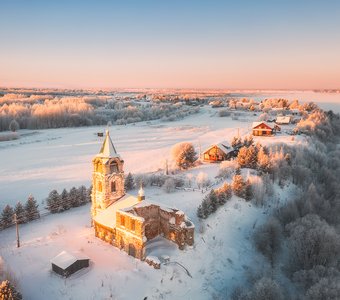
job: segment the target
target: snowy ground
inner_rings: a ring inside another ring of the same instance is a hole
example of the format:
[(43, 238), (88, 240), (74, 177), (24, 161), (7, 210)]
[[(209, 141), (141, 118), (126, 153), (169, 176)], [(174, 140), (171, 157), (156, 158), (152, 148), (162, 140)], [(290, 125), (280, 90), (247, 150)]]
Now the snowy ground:
[[(148, 247), (148, 254), (156, 256), (169, 255), (171, 263), (156, 270), (94, 237), (93, 230), (90, 226), (90, 209), (89, 205), (71, 210), (57, 215), (50, 215), (29, 224), (22, 225), (20, 229), (22, 245), (18, 250), (15, 246), (15, 229), (11, 228), (0, 232), (0, 255), (16, 276), (25, 299), (145, 299), (211, 299), (216, 295), (228, 295), (234, 285), (242, 283), (244, 272), (249, 266), (261, 266), (265, 261), (255, 252), (250, 237), (255, 225), (261, 224), (266, 217), (266, 208), (255, 208), (249, 203), (235, 197), (206, 221), (200, 224), (196, 216), (196, 209), (204, 195), (200, 192), (177, 191), (168, 195), (158, 188), (146, 188), (146, 197), (151, 200), (173, 206), (184, 211), (196, 225), (194, 246), (181, 251), (173, 244), (162, 239), (155, 240)], [(8, 203), (14, 205), (18, 199), (25, 200), (30, 192), (40, 201), (54, 188), (60, 189), (82, 184), (89, 185), (91, 177), (91, 159), (99, 151), (101, 140), (96, 137), (95, 133), (104, 129), (99, 127), (38, 130), (15, 141), (0, 143), (0, 208)], [(180, 121), (169, 123), (154, 122), (135, 125), (113, 127), (110, 132), (115, 145), (125, 162), (125, 171), (133, 173), (151, 171), (164, 167), (165, 160), (169, 158), (171, 146), (180, 141), (192, 141), (198, 149), (204, 149), (213, 143), (231, 139), (239, 130), (241, 135), (247, 134), (256, 116), (249, 115), (244, 121), (236, 121), (229, 118), (218, 118), (216, 110), (205, 107), (202, 112)], [(79, 250), (91, 258), (91, 265), (89, 269), (83, 270), (73, 275), (68, 279), (63, 279), (51, 272), (50, 259), (63, 250)], [(272, 138), (262, 138), (260, 142), (267, 143), (283, 142), (292, 143), (304, 143), (303, 137), (296, 137), (293, 141), (291, 136), (279, 135)], [(218, 174), (218, 164), (201, 166), (189, 172), (195, 175), (202, 170), (212, 178)], [(289, 187), (284, 190), (276, 189), (282, 201), (289, 197)], [(189, 270), (191, 277), (175, 262), (179, 262)]]

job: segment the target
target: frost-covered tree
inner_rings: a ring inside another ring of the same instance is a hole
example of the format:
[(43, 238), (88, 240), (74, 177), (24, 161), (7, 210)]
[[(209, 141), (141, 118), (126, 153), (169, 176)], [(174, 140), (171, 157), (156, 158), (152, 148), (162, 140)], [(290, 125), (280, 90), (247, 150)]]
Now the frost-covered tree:
[(292, 261), (291, 265), (292, 269), (310, 269), (318, 265), (326, 266), (330, 267), (336, 265), (340, 256), (340, 237), (332, 226), (328, 224), (318, 216), (314, 214), (309, 214), (287, 225), (286, 229), (288, 233), (288, 243)]
[(14, 119), (10, 122), (9, 126), (9, 130), (13, 132), (15, 132), (19, 130), (19, 123)]
[(52, 213), (57, 213), (63, 211), (63, 207), (62, 205), (61, 198), (57, 190), (52, 190), (46, 200), (47, 205), (47, 209)]
[(24, 207), (21, 202), (18, 202), (15, 207), (14, 209), (15, 215), (16, 213), (17, 222), (20, 224), (26, 223), (26, 212)]
[(82, 205), (86, 204), (86, 203), (90, 202), (90, 199), (88, 195), (88, 192), (85, 186), (83, 185), (81, 185), (78, 189), (77, 191), (79, 199), (79, 204)]
[(14, 211), (12, 207), (8, 205), (6, 205), (1, 214), (1, 227), (2, 229), (10, 227), (13, 223)]
[(124, 186), (125, 184), (125, 190), (128, 191), (133, 189), (134, 187), (134, 179), (131, 173), (129, 172), (125, 179)]
[(31, 194), (28, 198), (28, 199), (25, 204), (26, 220), (29, 221), (31, 221), (40, 218), (40, 214), (38, 210), (38, 206), (36, 201), (32, 195)]
[(264, 173), (266, 173), (270, 172), (271, 168), (271, 165), (269, 157), (266, 153), (263, 147), (261, 147), (258, 152), (257, 155), (257, 166), (258, 170)]
[(243, 175), (236, 175), (233, 177), (232, 184), (232, 189), (234, 194), (239, 197), (244, 198), (245, 194), (245, 182), (242, 176)]
[(263, 277), (255, 283), (254, 287), (251, 293), (251, 295), (249, 299), (256, 300), (283, 300), (284, 298), (282, 290), (278, 283), (272, 279), (265, 277)]
[(309, 300), (319, 300), (330, 299), (328, 300), (335, 299), (340, 299), (340, 276), (336, 277), (333, 277), (323, 278), (318, 282), (308, 289), (307, 293), (305, 298)]
[(7, 280), (0, 282), (0, 299), (3, 300), (18, 300), (22, 299), (22, 296), (8, 280)]
[(232, 142), (231, 140), (231, 145), (234, 149), (238, 149), (243, 146), (242, 139), (239, 137), (235, 137), (237, 136), (233, 137)]
[(164, 183), (162, 187), (163, 189), (166, 193), (173, 193), (175, 190), (175, 181), (174, 179), (170, 177), (171, 178), (167, 178)]
[(181, 169), (187, 169), (193, 166), (195, 161), (197, 160), (197, 154), (192, 143), (186, 142), (182, 142), (173, 146), (172, 151), (172, 155), (175, 161), (177, 166)]
[(205, 188), (205, 187), (209, 186), (210, 182), (209, 178), (207, 173), (200, 171), (202, 172), (199, 172), (196, 178), (196, 182), (199, 189)]
[(69, 192), (68, 198), (69, 198), (70, 203), (71, 207), (76, 207), (80, 206), (80, 200), (77, 188), (76, 187), (72, 187)]
[(224, 183), (224, 185), (216, 191), (217, 199), (219, 207), (220, 206), (226, 203), (232, 196), (232, 189), (230, 184), (226, 183)]
[(208, 200), (209, 206), (209, 214), (211, 214), (215, 212), (216, 212), (216, 211), (218, 207), (218, 199), (215, 191), (212, 189), (209, 194), (208, 196), (209, 202)]
[(245, 183), (244, 192), (244, 199), (247, 201), (249, 201), (253, 199), (254, 195), (252, 185), (248, 179), (247, 179)]
[(68, 191), (64, 188), (61, 194), (60, 195), (61, 207), (61, 211), (67, 210), (71, 208), (71, 205)]
[(254, 235), (254, 239), (257, 250), (260, 252), (268, 259), (270, 263), (272, 268), (273, 268), (281, 248), (282, 238), (282, 231), (281, 226), (277, 219), (271, 217), (265, 224), (259, 227), (256, 231)]

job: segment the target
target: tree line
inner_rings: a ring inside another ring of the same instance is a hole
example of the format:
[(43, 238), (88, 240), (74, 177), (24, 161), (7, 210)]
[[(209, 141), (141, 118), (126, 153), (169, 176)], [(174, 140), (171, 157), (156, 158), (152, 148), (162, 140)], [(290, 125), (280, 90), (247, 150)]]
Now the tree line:
[[(65, 188), (60, 194), (55, 190), (51, 191), (46, 199), (46, 209), (51, 213), (59, 213), (69, 209), (73, 207), (77, 207), (85, 204), (91, 201), (91, 187), (88, 189), (83, 185), (77, 188), (73, 186), (68, 192)], [(38, 209), (39, 205), (32, 195), (30, 195), (27, 200), (25, 204), (23, 204), (19, 201), (14, 208), (9, 205), (5, 206), (1, 213), (0, 222), (0, 230), (13, 226), (16, 222), (19, 224), (23, 224), (40, 218), (40, 217), (43, 212)]]

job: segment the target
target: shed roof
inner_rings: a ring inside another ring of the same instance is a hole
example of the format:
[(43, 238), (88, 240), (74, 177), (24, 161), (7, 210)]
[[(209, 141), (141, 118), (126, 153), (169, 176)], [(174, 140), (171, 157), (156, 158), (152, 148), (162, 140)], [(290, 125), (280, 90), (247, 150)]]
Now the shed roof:
[(63, 251), (60, 253), (52, 259), (51, 258), (51, 263), (52, 263), (65, 270), (67, 268), (77, 261), (78, 260), (88, 259), (90, 258), (80, 252), (76, 252), (70, 253), (66, 251)]

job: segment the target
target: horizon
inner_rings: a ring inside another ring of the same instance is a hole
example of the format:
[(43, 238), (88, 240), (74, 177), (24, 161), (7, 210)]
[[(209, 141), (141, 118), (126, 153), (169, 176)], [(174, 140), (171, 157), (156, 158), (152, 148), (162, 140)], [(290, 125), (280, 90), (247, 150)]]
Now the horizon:
[(5, 41), (0, 49), (0, 85), (12, 88), (106, 89), (127, 89), (274, 90), (335, 90), (340, 88), (340, 46), (338, 29), (340, 25), (340, 3), (331, 0), (326, 3), (308, 0), (276, 2), (264, 0), (258, 2), (248, 1), (237, 3), (230, 1), (217, 1), (212, 4), (197, 1), (162, 3), (130, 1), (123, 3), (81, 1), (49, 3), (39, 0), (27, 2), (21, 0), (0, 2), (0, 38)]

